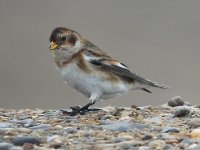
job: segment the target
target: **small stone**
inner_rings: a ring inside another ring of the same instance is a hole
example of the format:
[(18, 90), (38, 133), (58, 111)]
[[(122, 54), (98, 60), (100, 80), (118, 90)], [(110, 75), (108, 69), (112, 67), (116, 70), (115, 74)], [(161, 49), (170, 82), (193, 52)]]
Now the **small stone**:
[(195, 143), (196, 142), (191, 139), (185, 139), (181, 141), (181, 144), (185, 146), (186, 147), (188, 147), (188, 145), (191, 145)]
[(174, 127), (167, 127), (163, 128), (161, 132), (164, 133), (172, 132), (179, 133), (179, 129)]
[(131, 105), (131, 108), (135, 109), (139, 108), (135, 105)]
[[(9, 150), (30, 150), (30, 149), (24, 149), (23, 147), (20, 147), (20, 146), (13, 146), (13, 147), (9, 148)], [(31, 150), (32, 150), (32, 149)]]
[(179, 106), (183, 106), (184, 104), (184, 102), (180, 96), (175, 96), (177, 97), (173, 97), (168, 103), (169, 106), (174, 107)]
[(39, 125), (31, 127), (30, 128), (30, 129), (35, 130), (47, 130), (51, 127), (50, 126), (49, 124), (39, 124)]
[(108, 125), (112, 123), (114, 121), (108, 120), (100, 120), (99, 123), (99, 125)]
[(195, 128), (197, 129), (193, 129), (190, 134), (192, 138), (200, 138), (200, 128)]
[(127, 120), (118, 120), (120, 121), (116, 121), (110, 124), (106, 125), (101, 125), (102, 128), (105, 129), (113, 131), (118, 131), (125, 132), (129, 131), (142, 130), (146, 128), (149, 128), (147, 125), (136, 123), (131, 122)]
[(148, 150), (152, 149), (148, 146), (141, 146), (141, 148), (140, 146), (138, 150)]
[(200, 127), (200, 119), (199, 118), (196, 118), (191, 120), (187, 123), (191, 128), (195, 128)]
[(31, 116), (25, 115), (20, 115), (17, 117), (19, 120), (23, 120), (31, 118)]
[(190, 112), (190, 110), (186, 108), (183, 108), (176, 110), (173, 117), (175, 118), (176, 117), (182, 117), (188, 115)]
[(12, 142), (14, 145), (21, 146), (25, 144), (25, 143), (29, 143), (39, 145), (41, 142), (38, 138), (30, 136), (20, 136), (22, 137), (17, 137), (12, 140)]
[(195, 150), (199, 149), (198, 145), (197, 144), (193, 144), (187, 147), (189, 148), (186, 149), (191, 150)]
[(31, 143), (27, 143), (23, 144), (23, 149), (26, 150), (33, 150), (34, 149), (34, 145)]
[(59, 137), (58, 135), (54, 135), (52, 136), (48, 136), (47, 138), (47, 142), (50, 142)]
[(147, 123), (151, 123), (160, 125), (163, 124), (163, 121), (161, 117), (156, 116), (154, 117), (149, 117), (143, 120), (144, 121)]
[(48, 140), (49, 146), (50, 148), (54, 148), (57, 149), (62, 147), (63, 143), (60, 136), (56, 135), (52, 136), (47, 137), (47, 142)]
[(175, 150), (175, 148), (170, 144), (166, 144), (164, 148), (164, 150)]
[(142, 140), (149, 140), (153, 138), (151, 135), (144, 135), (142, 138)]
[(120, 133), (119, 132), (118, 138), (121, 139), (123, 140), (121, 141), (127, 140), (125, 141), (129, 140), (132, 140), (134, 138), (132, 136), (126, 133), (122, 133), (124, 132)]
[(150, 141), (149, 145), (151, 148), (152, 149), (158, 149), (159, 150), (160, 149), (161, 150), (162, 148), (163, 150), (166, 145), (166, 142), (162, 140), (156, 140), (151, 142)]
[(115, 108), (111, 106), (108, 106), (102, 109), (102, 110), (108, 113), (115, 112), (117, 110)]
[(27, 128), (17, 128), (17, 131), (20, 133), (24, 133), (29, 134), (33, 131), (31, 129)]
[(1, 143), (0, 144), (0, 150), (8, 150), (15, 145), (9, 143), (3, 142)]
[[(120, 147), (128, 147), (126, 146), (130, 147), (131, 146), (131, 148), (129, 149), (133, 148), (132, 146), (134, 146), (134, 147), (137, 146), (141, 146), (142, 144), (142, 142), (140, 141), (130, 140), (132, 141), (124, 141), (113, 145), (116, 145)], [(123, 148), (126, 149), (128, 148)], [(134, 150), (135, 149), (133, 149), (133, 150)]]
[(21, 120), (19, 121), (23, 124), (31, 124), (33, 121), (34, 120), (30, 118), (26, 118), (28, 119)]
[(111, 115), (103, 115), (105, 116), (101, 117), (101, 120), (108, 120), (114, 117)]
[(68, 128), (63, 128), (65, 129), (63, 130), (69, 134), (73, 134), (77, 132), (78, 130), (76, 128), (66, 127)]
[(112, 137), (110, 140), (111, 142), (116, 143), (122, 142), (123, 140), (117, 137)]
[(196, 105), (198, 106), (195, 106), (195, 108), (199, 108), (200, 110), (200, 105)]
[(122, 117), (118, 120), (130, 120), (131, 122), (132, 118), (133, 117), (127, 116), (123, 116), (125, 117)]
[(158, 135), (158, 138), (166, 141), (177, 141), (177, 139), (175, 135), (168, 133), (160, 133), (162, 134)]
[(13, 126), (14, 125), (10, 123), (6, 123), (2, 122), (0, 124), (0, 128), (9, 128)]
[(114, 116), (121, 116), (122, 112), (126, 109), (122, 108), (117, 108), (115, 111), (115, 112), (110, 113)]

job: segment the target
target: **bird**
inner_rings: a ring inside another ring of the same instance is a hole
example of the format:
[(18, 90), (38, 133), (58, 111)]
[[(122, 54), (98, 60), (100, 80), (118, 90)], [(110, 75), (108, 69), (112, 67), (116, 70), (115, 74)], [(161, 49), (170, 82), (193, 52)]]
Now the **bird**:
[(64, 27), (55, 27), (51, 33), (49, 38), (50, 46), (49, 48), (52, 54), (56, 67), (58, 71), (67, 83), (73, 88), (84, 95), (89, 98), (89, 103), (82, 107), (78, 106), (72, 107), (72, 111), (67, 113), (71, 115), (75, 115), (79, 113), (84, 113), (88, 111), (97, 110), (95, 109), (88, 108), (95, 103), (100, 100), (104, 100), (114, 98), (128, 92), (129, 91), (139, 89), (149, 93), (152, 93), (148, 88), (153, 87), (163, 89), (169, 89), (170, 87), (166, 85), (162, 85), (145, 78), (137, 74), (126, 66), (125, 64), (113, 58), (104, 51), (77, 32), (71, 29)]

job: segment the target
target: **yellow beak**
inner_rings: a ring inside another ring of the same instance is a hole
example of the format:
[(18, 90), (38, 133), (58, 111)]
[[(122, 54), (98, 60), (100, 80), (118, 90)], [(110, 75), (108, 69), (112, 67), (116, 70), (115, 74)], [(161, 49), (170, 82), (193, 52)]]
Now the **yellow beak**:
[(51, 41), (49, 49), (52, 51), (54, 51), (57, 47), (58, 49), (58, 45), (52, 41)]

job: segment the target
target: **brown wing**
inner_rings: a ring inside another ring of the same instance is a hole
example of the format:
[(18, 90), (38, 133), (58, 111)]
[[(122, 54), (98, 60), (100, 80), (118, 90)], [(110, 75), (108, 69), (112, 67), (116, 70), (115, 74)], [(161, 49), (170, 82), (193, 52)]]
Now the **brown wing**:
[(88, 50), (84, 50), (84, 53), (86, 57), (87, 61), (88, 61), (93, 65), (96, 67), (99, 67), (106, 70), (107, 71), (109, 71), (117, 75), (128, 78), (133, 79), (141, 83), (141, 84), (145, 84), (154, 87), (156, 87), (164, 89), (170, 88), (164, 85), (159, 85), (156, 83), (142, 77), (135, 73), (131, 71), (128, 67), (121, 63), (116, 60), (113, 60), (112, 58), (102, 51), (96, 51)]

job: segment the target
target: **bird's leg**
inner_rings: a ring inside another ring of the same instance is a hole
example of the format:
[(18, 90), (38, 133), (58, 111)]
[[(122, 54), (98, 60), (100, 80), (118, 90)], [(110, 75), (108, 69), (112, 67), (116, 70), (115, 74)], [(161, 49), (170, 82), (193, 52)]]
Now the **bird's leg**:
[(83, 115), (84, 114), (89, 111), (98, 111), (101, 109), (93, 108), (89, 109), (89, 107), (95, 104), (95, 100), (94, 102), (91, 102), (80, 108), (80, 112), (79, 113)]

